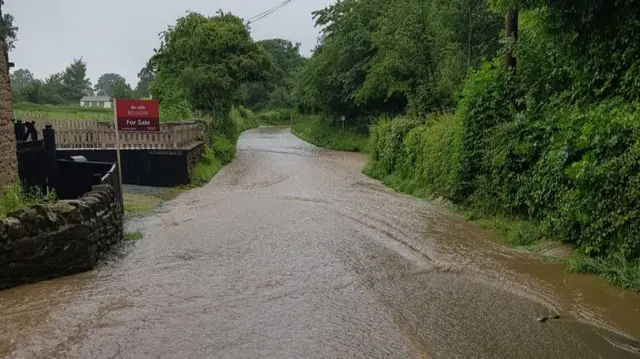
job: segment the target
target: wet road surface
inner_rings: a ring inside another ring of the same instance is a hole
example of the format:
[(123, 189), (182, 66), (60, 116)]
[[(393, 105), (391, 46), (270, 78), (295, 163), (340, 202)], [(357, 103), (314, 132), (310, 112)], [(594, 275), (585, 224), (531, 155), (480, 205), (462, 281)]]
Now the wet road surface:
[[(145, 238), (91, 272), (0, 292), (0, 358), (550, 358), (638, 358), (640, 330), (640, 299), (637, 294), (613, 289), (596, 278), (567, 274), (562, 264), (544, 263), (527, 254), (503, 247), (492, 235), (431, 204), (394, 193), (360, 173), (365, 158), (361, 155), (320, 150), (292, 136), (286, 128), (264, 128), (246, 132), (239, 140), (237, 158), (204, 187), (180, 195), (152, 214), (129, 224), (143, 232)], [(535, 318), (559, 313), (561, 318), (539, 323)]]

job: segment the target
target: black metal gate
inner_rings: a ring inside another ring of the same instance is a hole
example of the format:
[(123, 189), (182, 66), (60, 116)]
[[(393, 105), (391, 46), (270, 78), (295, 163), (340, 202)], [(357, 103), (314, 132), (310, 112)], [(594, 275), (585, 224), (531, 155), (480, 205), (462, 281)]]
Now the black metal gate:
[(45, 149), (43, 140), (38, 140), (34, 141), (17, 141), (17, 158), (19, 175), (23, 188), (28, 189), (39, 189), (44, 190), (47, 183)]
[(22, 187), (26, 190), (40, 190), (45, 191), (47, 184), (47, 173), (48, 169), (47, 162), (46, 148), (44, 139), (38, 139), (37, 132), (35, 131), (34, 122), (24, 124), (21, 120), (14, 122), (14, 130), (16, 138), (16, 149), (18, 172)]

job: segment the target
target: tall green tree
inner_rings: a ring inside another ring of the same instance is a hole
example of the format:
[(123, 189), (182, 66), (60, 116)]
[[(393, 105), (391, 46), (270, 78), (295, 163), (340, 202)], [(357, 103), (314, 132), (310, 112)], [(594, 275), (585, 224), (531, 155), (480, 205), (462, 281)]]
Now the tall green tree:
[(155, 75), (153, 66), (150, 61), (138, 72), (138, 82), (135, 89), (135, 96), (141, 98), (150, 97), (150, 86), (151, 82), (155, 79)]
[(27, 69), (17, 69), (11, 73), (11, 80), (12, 90), (18, 91), (26, 85), (31, 82), (35, 80), (33, 73)]
[(4, 6), (4, 1), (2, 0), (0, 3), (0, 37), (6, 41), (9, 50), (13, 50), (15, 47), (15, 42), (17, 41), (17, 37), (18, 27), (14, 25), (15, 19), (11, 14), (6, 14), (2, 12), (2, 6)]
[(291, 97), (292, 81), (294, 75), (298, 68), (303, 64), (305, 60), (300, 54), (300, 44), (294, 44), (290, 41), (282, 39), (269, 39), (267, 40), (258, 41), (258, 45), (269, 55), (274, 64), (273, 70), (265, 80), (246, 84), (238, 90), (236, 102), (254, 110), (259, 111), (268, 108), (288, 108), (293, 107), (293, 102)]
[(243, 83), (262, 80), (267, 77), (273, 66), (269, 58), (261, 47), (252, 40), (247, 27), (240, 18), (228, 13), (219, 12), (216, 16), (208, 17), (195, 13), (191, 13), (179, 19), (175, 25), (163, 32), (161, 45), (152, 59), (156, 77), (151, 86), (152, 96), (168, 106), (188, 107), (192, 110), (215, 115), (220, 119), (225, 119), (232, 107), (233, 95)]
[(419, 114), (452, 109), (456, 94), (460, 89), (469, 67), (477, 67), (484, 56), (491, 56), (499, 49), (498, 34), (503, 25), (502, 15), (490, 9), (484, 0), (397, 0), (392, 3), (380, 0), (344, 0), (314, 13), (317, 26), (322, 28), (321, 40), (312, 57), (295, 78), (294, 97), (301, 108), (351, 117), (365, 117), (378, 114), (393, 114), (409, 111)]
[(64, 90), (63, 97), (67, 103), (76, 103), (84, 96), (93, 94), (93, 88), (91, 82), (87, 76), (87, 63), (81, 59), (76, 59), (64, 70), (62, 77), (62, 82), (64, 85)]
[(125, 99), (133, 97), (133, 91), (128, 83), (122, 78), (117, 78), (112, 85), (110, 95), (113, 98), (118, 98)]
[(113, 97), (114, 85), (119, 81), (125, 83), (127, 82), (121, 75), (114, 73), (105, 73), (99, 77), (95, 86), (94, 90), (97, 96), (102, 96), (106, 96), (105, 95)]

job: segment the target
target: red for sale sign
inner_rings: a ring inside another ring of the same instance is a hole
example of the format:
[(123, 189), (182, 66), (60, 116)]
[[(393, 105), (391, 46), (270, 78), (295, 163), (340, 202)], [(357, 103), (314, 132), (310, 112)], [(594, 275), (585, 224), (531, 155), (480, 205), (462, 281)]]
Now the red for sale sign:
[(121, 99), (115, 99), (115, 108), (117, 121), (118, 131), (131, 132), (156, 132), (160, 130), (159, 115), (159, 102), (155, 100), (143, 100)]

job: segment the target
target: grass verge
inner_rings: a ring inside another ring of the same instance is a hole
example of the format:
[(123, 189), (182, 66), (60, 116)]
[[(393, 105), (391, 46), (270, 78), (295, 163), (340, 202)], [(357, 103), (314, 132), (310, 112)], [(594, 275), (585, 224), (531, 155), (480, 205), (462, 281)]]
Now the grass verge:
[[(406, 119), (378, 122), (371, 131), (369, 144), (366, 148), (370, 158), (363, 171), (368, 176), (377, 179), (394, 190), (438, 203), (479, 226), (496, 232), (502, 235), (506, 243), (520, 250), (528, 251), (544, 261), (567, 262), (568, 270), (579, 273), (599, 275), (615, 286), (640, 292), (640, 259), (631, 260), (619, 255), (612, 255), (605, 258), (592, 258), (577, 254), (581, 250), (576, 247), (571, 255), (571, 249), (552, 233), (545, 231), (544, 226), (538, 222), (520, 218), (512, 218), (496, 213), (479, 198), (471, 198), (465, 201), (453, 202), (442, 198), (457, 198), (461, 166), (459, 153), (460, 125), (456, 116), (444, 116), (436, 121), (425, 122)], [(354, 150), (353, 143), (358, 141), (337, 137), (339, 131), (314, 117), (294, 122), (292, 132), (302, 138), (321, 147), (338, 150)]]
[(367, 152), (367, 145), (368, 139), (367, 135), (358, 133), (348, 129), (343, 132), (341, 128), (333, 127), (328, 124), (326, 119), (321, 116), (313, 115), (315, 116), (300, 116), (294, 119), (291, 129), (293, 134), (302, 139), (317, 146), (333, 150), (356, 152)]
[(640, 292), (640, 259), (629, 260), (620, 255), (614, 255), (608, 258), (593, 258), (581, 256), (575, 256), (568, 261), (568, 267), (570, 271), (581, 273), (599, 275), (604, 278), (612, 284), (619, 287)]
[(157, 196), (127, 193), (124, 193), (123, 196), (124, 200), (125, 214), (129, 216), (141, 215), (149, 212), (156, 206), (163, 202), (163, 200)]

